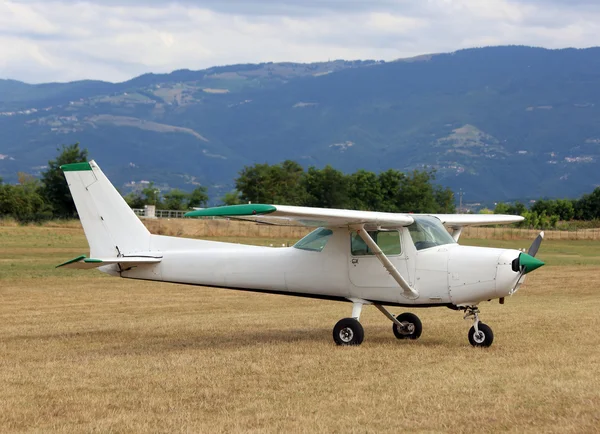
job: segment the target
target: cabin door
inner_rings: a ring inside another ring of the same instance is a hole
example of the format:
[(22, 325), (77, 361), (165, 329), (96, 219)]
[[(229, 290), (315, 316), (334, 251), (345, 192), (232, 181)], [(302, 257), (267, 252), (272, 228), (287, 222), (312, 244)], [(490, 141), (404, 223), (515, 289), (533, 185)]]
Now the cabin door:
[[(349, 277), (351, 282), (358, 287), (391, 288), (397, 288), (402, 291), (398, 284), (383, 266), (377, 257), (375, 257), (363, 240), (354, 232), (350, 233), (349, 252)], [(397, 230), (391, 230), (389, 231), (369, 231), (369, 234), (400, 273), (407, 281), (411, 280), (409, 275), (407, 258), (402, 249), (402, 234)]]

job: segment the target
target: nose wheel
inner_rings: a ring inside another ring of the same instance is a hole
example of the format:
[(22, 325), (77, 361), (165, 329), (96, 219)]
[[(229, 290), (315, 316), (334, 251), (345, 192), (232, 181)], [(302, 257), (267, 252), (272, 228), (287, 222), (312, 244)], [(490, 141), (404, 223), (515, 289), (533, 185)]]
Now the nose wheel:
[(492, 345), (493, 339), (493, 333), (490, 327), (483, 323), (479, 323), (476, 331), (474, 326), (469, 329), (468, 338), (471, 345), (477, 347), (488, 347)]
[(494, 337), (492, 330), (489, 326), (479, 321), (479, 310), (477, 306), (470, 306), (465, 309), (466, 313), (464, 319), (473, 318), (473, 324), (468, 333), (468, 338), (471, 345), (475, 347), (488, 347), (492, 345)]

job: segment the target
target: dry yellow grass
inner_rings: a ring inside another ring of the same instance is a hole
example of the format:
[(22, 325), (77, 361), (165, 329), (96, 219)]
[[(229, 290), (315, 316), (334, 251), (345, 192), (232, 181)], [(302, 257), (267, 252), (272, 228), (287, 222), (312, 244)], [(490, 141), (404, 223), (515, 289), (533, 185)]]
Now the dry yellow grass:
[[(338, 349), (331, 340), (331, 329), (337, 320), (350, 314), (349, 304), (112, 278), (98, 272), (55, 270), (52, 266), (88, 250), (79, 228), (0, 227), (0, 354), (0, 432), (396, 432), (468, 432), (592, 432), (600, 430), (600, 296), (600, 244), (552, 241), (543, 245), (539, 255), (550, 264), (532, 274), (526, 286), (503, 306), (493, 303), (482, 304), (482, 319), (494, 329), (496, 339), (491, 349), (474, 349), (467, 343), (468, 324), (459, 313), (444, 309), (415, 310), (425, 324), (422, 338), (415, 342), (395, 341), (389, 321), (373, 308), (367, 308), (361, 317), (367, 335), (362, 347)], [(282, 241), (264, 239), (265, 244)]]

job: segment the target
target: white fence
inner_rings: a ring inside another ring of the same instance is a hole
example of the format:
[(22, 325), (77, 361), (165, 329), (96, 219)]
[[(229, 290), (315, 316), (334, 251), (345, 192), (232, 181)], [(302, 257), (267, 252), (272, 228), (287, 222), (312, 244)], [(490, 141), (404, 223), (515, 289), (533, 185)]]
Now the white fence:
[(134, 213), (140, 217), (147, 218), (183, 218), (187, 211), (173, 210), (156, 210), (153, 206), (149, 206), (143, 209), (133, 209)]

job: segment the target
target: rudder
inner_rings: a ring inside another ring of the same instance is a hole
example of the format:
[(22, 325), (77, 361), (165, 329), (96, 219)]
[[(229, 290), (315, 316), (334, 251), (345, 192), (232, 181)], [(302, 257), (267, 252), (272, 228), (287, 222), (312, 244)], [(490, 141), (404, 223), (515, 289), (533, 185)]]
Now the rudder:
[(93, 160), (89, 162), (68, 164), (61, 166), (68, 184), (87, 239), (89, 244), (91, 257), (112, 257), (132, 254), (138, 252), (147, 252), (150, 248), (151, 234), (107, 178), (96, 163)]

